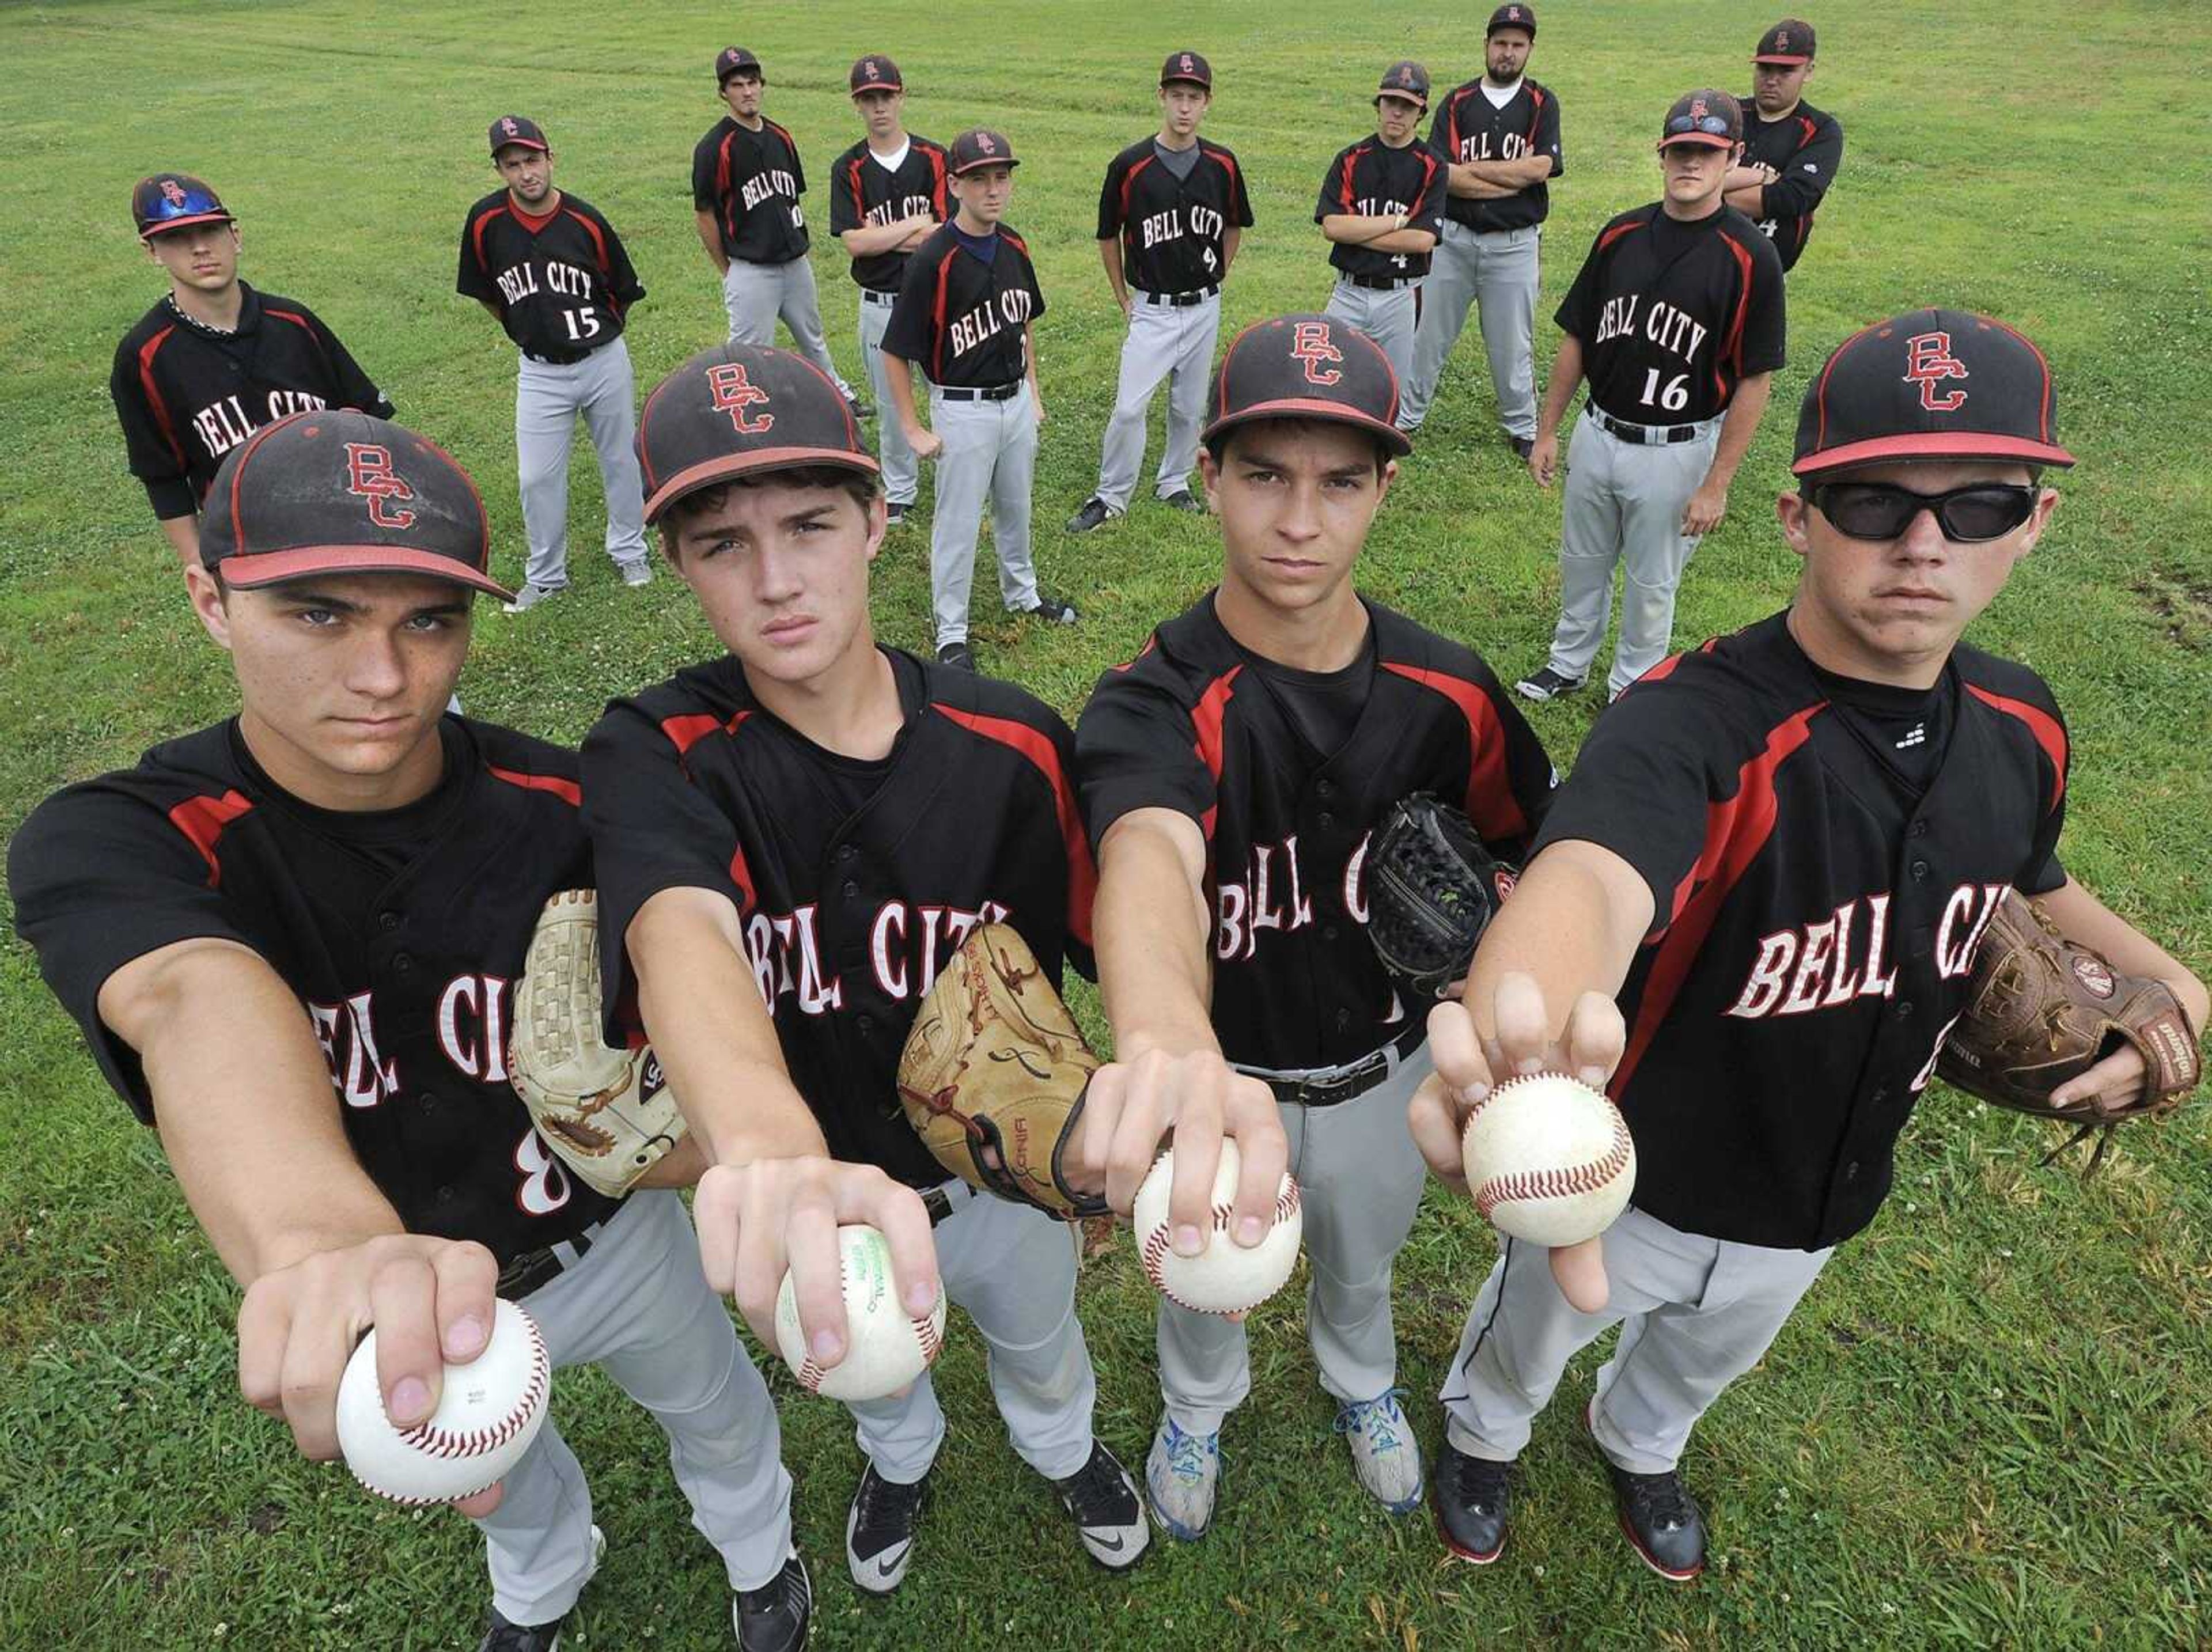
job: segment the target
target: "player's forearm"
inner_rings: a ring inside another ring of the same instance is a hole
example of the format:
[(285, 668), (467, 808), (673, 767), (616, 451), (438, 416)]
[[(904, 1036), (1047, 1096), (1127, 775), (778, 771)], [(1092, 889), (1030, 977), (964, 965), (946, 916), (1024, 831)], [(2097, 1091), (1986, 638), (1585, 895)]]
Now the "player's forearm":
[(2212, 998), (2204, 984), (2189, 969), (2069, 877), (2059, 889), (2036, 898), (2039, 903), (2066, 937), (2103, 954), (2115, 967), (2126, 974), (2160, 980), (2172, 988), (2200, 1040), (2205, 1033)]
[(1097, 243), (1101, 262), (1117, 303), (1126, 308), (1128, 301), (1127, 288), (1123, 274), (1119, 239), (1102, 239)]
[(910, 364), (904, 358), (889, 351), (882, 351), (881, 356), (894, 413), (902, 430), (910, 436), (922, 428), (918, 412)]
[(870, 257), (902, 249), (911, 238), (911, 229), (908, 222), (902, 221), (893, 224), (867, 224), (841, 233), (839, 239), (849, 254), (855, 258)]
[(1191, 845), (1152, 822), (1132, 815), (1115, 823), (1100, 848), (1100, 879), (1094, 907), (1095, 943), (1101, 994), (1115, 1039), (1116, 1060), (1126, 1063), (1155, 1049), (1171, 1055), (1219, 1048), (1211, 1020), (1208, 946), (1212, 926), (1202, 884), (1204, 849), (1194, 823), (1184, 819), (1189, 838), (1198, 839), (1194, 867)]
[(723, 248), (720, 225), (715, 214), (708, 210), (695, 210), (695, 222), (702, 245), (718, 273), (726, 273), (730, 261)]
[(1721, 434), (1705, 481), (1725, 487), (1731, 482), (1748, 449), (1771, 393), (1771, 373), (1748, 376), (1738, 384), (1724, 416)]
[(1382, 240), (1401, 231), (1406, 221), (1402, 213), (1382, 215), (1329, 214), (1322, 218), (1320, 226), (1325, 237), (1334, 242), (1358, 246), (1379, 245)]
[(1553, 167), (1549, 155), (1530, 155), (1510, 160), (1486, 160), (1451, 163), (1448, 169), (1447, 187), (1450, 193), (1463, 196), (1486, 194), (1489, 197), (1516, 193), (1533, 184), (1549, 179)]
[(181, 567), (187, 568), (200, 565), (200, 548), (197, 513), (159, 519), (162, 532), (179, 560)]
[(1496, 1030), (1488, 1021), (1499, 978), (1511, 972), (1534, 977), (1552, 1017), (1551, 1032), (1556, 1036), (1577, 999), (1588, 991), (1616, 997), (1652, 919), (1653, 907), (1648, 884), (1621, 857), (1591, 842), (1571, 839), (1552, 844), (1532, 861), (1486, 932), (1470, 968), (1464, 999), (1485, 1038)]
[(1406, 253), (1419, 255), (1431, 252), (1437, 239), (1433, 233), (1425, 229), (1405, 228), (1379, 236), (1366, 243), (1370, 250), (1387, 254)]
[(1768, 216), (1765, 208), (1765, 187), (1762, 182), (1729, 186), (1724, 191), (1723, 197), (1726, 205), (1756, 219)]
[(1234, 262), (1241, 245), (1241, 227), (1231, 225), (1224, 230), (1222, 245), (1222, 258), (1221, 275), (1224, 278)]
[(1565, 333), (1553, 362), (1538, 422), (1538, 436), (1555, 436), (1583, 376), (1583, 349), (1578, 336)]

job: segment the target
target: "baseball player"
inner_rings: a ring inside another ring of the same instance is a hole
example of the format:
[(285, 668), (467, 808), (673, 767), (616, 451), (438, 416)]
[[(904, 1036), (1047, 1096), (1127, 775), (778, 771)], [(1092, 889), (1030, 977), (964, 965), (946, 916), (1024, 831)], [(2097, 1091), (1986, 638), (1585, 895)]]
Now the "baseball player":
[(1070, 533), (1087, 532), (1125, 512), (1134, 493), (1143, 458), (1148, 407), (1162, 381), (1169, 382), (1169, 422), (1155, 489), (1161, 502), (1182, 511), (1203, 512), (1189, 489), (1207, 383), (1219, 325), (1219, 295), (1244, 229), (1254, 222), (1243, 170), (1232, 152), (1197, 135), (1212, 96), (1212, 71), (1203, 55), (1183, 50), (1168, 54), (1157, 89), (1162, 119), (1158, 133), (1124, 149), (1109, 163), (1101, 189), (1097, 228), (1098, 249), (1115, 299), (1127, 319), (1112, 416), (1103, 436), (1100, 478), (1094, 494), (1066, 524)]
[(295, 411), (346, 406), (389, 417), (394, 409), (325, 324), (301, 303), (253, 288), (237, 275), (240, 235), (234, 218), (209, 185), (189, 174), (168, 170), (141, 179), (132, 191), (131, 217), (150, 259), (167, 275), (171, 290), (124, 337), (115, 352), (109, 390), (123, 430), (131, 471), (143, 484), (161, 527), (186, 573), (199, 563), (199, 505), (224, 457), (257, 428)]
[[(1125, 1210), (1163, 1129), (1176, 1127), (1178, 1189), (1203, 1211), (1214, 1154), (1186, 1163), (1188, 1111), (1228, 1121), (1246, 1139), (1237, 1238), (1255, 1242), (1286, 1154), (1302, 1188), (1310, 1345), (1362, 1485), (1394, 1513), (1417, 1506), (1424, 1483), (1415, 1434), (1400, 1407), (1391, 1303), (1392, 1260), (1411, 1230), (1425, 1178), (1400, 1109), (1429, 1066), (1421, 1006), (1402, 1002), (1368, 939), (1362, 868), (1371, 833), (1399, 798), (1425, 789), (1462, 805), (1497, 853), (1517, 862), (1547, 801), (1552, 771), (1542, 747), (1479, 655), (1359, 595), (1352, 567), (1410, 443), (1395, 427), (1396, 383), (1380, 348), (1340, 320), (1304, 314), (1257, 323), (1231, 341), (1212, 388), (1200, 469), (1224, 542), (1219, 586), (1158, 629), (1138, 659), (1103, 676), (1078, 725), (1085, 823), (1099, 850), (1099, 978), (1119, 1063), (1092, 1079), (1084, 1148), (1105, 1137), (1121, 1150), (1108, 1180), (1109, 1200)], [(1219, 1428), (1249, 1391), (1243, 1325), (1163, 1301), (1157, 1319), (1164, 1407), (1146, 1469), (1152, 1508), (1166, 1532), (1194, 1541), (1209, 1527), (1220, 1473)], [(1170, 1233), (1177, 1249), (1197, 1250), (1199, 1230), (1182, 1215)], [(1254, 1112), (1275, 1114), (1282, 1133), (1253, 1130)]]
[(1802, 101), (1802, 88), (1814, 70), (1815, 35), (1810, 24), (1786, 18), (1761, 36), (1753, 61), (1754, 88), (1752, 106), (1746, 112), (1745, 150), (1741, 162), (1729, 172), (1725, 197), (1729, 205), (1746, 214), (1775, 244), (1785, 271), (1794, 268), (1812, 231), (1814, 216), (1839, 168), (1844, 148), (1843, 129), (1834, 117)]
[(1419, 117), (1426, 111), (1430, 81), (1420, 64), (1401, 60), (1385, 71), (1376, 95), (1376, 133), (1340, 151), (1323, 176), (1315, 220), (1331, 245), (1330, 263), (1338, 273), (1325, 313), (1342, 319), (1381, 346), (1401, 387), (1410, 375), (1418, 307), (1417, 290), (1430, 268), (1444, 210), (1446, 165), (1416, 139)]
[(807, 187), (798, 148), (788, 131), (761, 114), (765, 76), (759, 58), (746, 48), (730, 46), (717, 54), (714, 70), (719, 92), (729, 112), (694, 147), (692, 186), (697, 232), (709, 259), (720, 273), (732, 341), (769, 345), (780, 317), (801, 352), (833, 380), (860, 419), (871, 414), (835, 369), (823, 337), (802, 202)]
[(642, 586), (651, 580), (635, 452), (635, 382), (624, 334), (628, 311), (646, 295), (619, 235), (596, 208), (553, 185), (554, 154), (537, 122), (507, 114), (492, 121), (488, 133), (492, 162), (505, 185), (470, 208), (461, 232), (457, 291), (479, 301), (519, 349), (515, 422), (520, 489), (528, 546), (525, 580), (509, 610), (522, 612), (567, 588), (568, 462), (576, 417), (581, 413), (597, 452), (607, 508), (606, 549), (626, 586)]
[(1585, 378), (1589, 397), (1569, 448), (1560, 550), (1561, 611), (1547, 663), (1516, 684), (1520, 694), (1540, 701), (1581, 689), (1607, 627), (1615, 564), (1622, 566), (1621, 624), (1607, 685), (1615, 695), (1666, 655), (1679, 582), (1699, 538), (1723, 519), (1729, 487), (1762, 417), (1785, 346), (1784, 278), (1773, 244), (1720, 197), (1725, 174), (1741, 154), (1741, 111), (1729, 94), (1709, 90), (1686, 94), (1668, 109), (1659, 142), (1663, 198), (1615, 216), (1599, 234), (1554, 318), (1563, 334), (1528, 465), (1537, 484), (1548, 489), (1558, 468), (1557, 428)]
[[(2056, 856), (2069, 774), (2068, 735), (2048, 686), (2033, 671), (1959, 641), (2045, 530), (2059, 496), (2038, 483), (2042, 468), (2074, 463), (2055, 437), (2051, 371), (2029, 340), (1986, 317), (1938, 309), (1902, 315), (1848, 338), (1808, 391), (1796, 431), (1794, 490), (1778, 501), (1784, 538), (1804, 566), (1790, 608), (1652, 671), (1597, 722), (1544, 824), (1534, 858), (1481, 943), (1463, 999), (1431, 1016), (1437, 1078), (1413, 1105), (1414, 1133), (1439, 1176), (1457, 1175), (1456, 1114), (1500, 1075), (1540, 1063), (1607, 1084), (1632, 1129), (1638, 1160), (1633, 1204), (1601, 1240), (1610, 1299), (1595, 1314), (1568, 1306), (1536, 1248), (1505, 1237), (1443, 1389), (1448, 1439), (1434, 1485), (1445, 1540), (1465, 1559), (1492, 1560), (1504, 1545), (1515, 1460), (1572, 1352), (1621, 1321), (1619, 1348), (1597, 1375), (1587, 1424), (1613, 1482), (1624, 1531), (1645, 1564), (1678, 1582), (1698, 1573), (1707, 1534), (1676, 1465), (1697, 1418), (1761, 1355), (1837, 1245), (1870, 1224), (1892, 1183), (1893, 1145), (1966, 999), (1977, 939), (2009, 886), (2035, 896), (2063, 931), (2108, 954), (2116, 967), (2167, 981), (2199, 1029), (2209, 999), (2190, 973), (2070, 878)], [(2057, 1100), (2121, 1099), (2142, 1088), (2143, 1058), (2130, 1047), (2060, 1087)]]
[(1405, 428), (1416, 431), (1426, 416), (1471, 304), (1476, 306), (1501, 425), (1516, 455), (1526, 460), (1537, 428), (1532, 335), (1540, 276), (1540, 240), (1549, 208), (1548, 180), (1565, 170), (1557, 94), (1524, 74), (1537, 27), (1533, 7), (1510, 3), (1495, 9), (1486, 27), (1485, 75), (1456, 88), (1439, 106), (1431, 127), (1430, 147), (1449, 167), (1447, 214), (1429, 276), (1422, 287), (1414, 359), (1400, 415)]
[[(397, 424), (335, 409), (267, 425), (230, 454), (211, 488), (202, 557), (186, 578), (199, 620), (234, 660), (239, 714), (150, 750), (136, 767), (64, 789), (36, 811), (10, 846), (15, 921), (112, 1087), (161, 1139), (194, 1213), (245, 1293), (239, 1319), (240, 1386), (250, 1402), (287, 1422), (305, 1455), (335, 1459), (334, 1391), (362, 1330), (374, 1323), (384, 1406), (402, 1426), (434, 1412), (445, 1358), (465, 1363), (481, 1351), (497, 1291), (529, 1309), (557, 1366), (596, 1363), (660, 1423), (696, 1526), (722, 1556), (745, 1648), (792, 1649), (803, 1638), (806, 1606), (772, 1401), (707, 1283), (675, 1182), (697, 1176), (696, 1153), (672, 1153), (627, 1200), (609, 1200), (563, 1172), (507, 1082), (507, 1025), (517, 979), (546, 896), (592, 881), (574, 754), (490, 725), (441, 714), (469, 644), (472, 593), (507, 594), (489, 577), (489, 529), (474, 484), (441, 449)], [(548, 1652), (603, 1549), (579, 1463), (550, 1419), (502, 1485), (461, 1504), (485, 1534), (493, 1591), (485, 1652)]]
[[(667, 556), (729, 652), (611, 707), (584, 744), (589, 823), (600, 866), (609, 1003), (632, 987), (688, 1117), (714, 1147), (770, 1099), (794, 1117), (785, 1154), (842, 1160), (842, 1173), (897, 1192), (900, 1232), (927, 1258), (931, 1239), (920, 1190), (936, 1206), (935, 1272), (987, 1344), (992, 1389), (1018, 1455), (1055, 1488), (1091, 1557), (1116, 1570), (1136, 1562), (1148, 1537), (1134, 1483), (1092, 1430), (1096, 1382), (1074, 1307), (1075, 1254), (1052, 1218), (948, 1179), (897, 1109), (896, 1064), (920, 1001), (970, 927), (994, 920), (1019, 930), (1057, 986), (1063, 956), (1087, 964), (1094, 870), (1076, 815), (1071, 733), (1053, 712), (1019, 689), (878, 646), (868, 619), (868, 568), (886, 528), (872, 459), (828, 380), (795, 355), (727, 344), (695, 356), (654, 389), (641, 422), (648, 506)], [(888, 1594), (905, 1577), (945, 1420), (927, 1376), (899, 1396), (852, 1406), (866, 1461), (848, 1519), (848, 1564), (857, 1587)], [(750, 1232), (716, 1203), (717, 1168), (701, 1184), (698, 1212), (706, 1245), (738, 1248), (738, 1299), (757, 1327), (772, 1326), (777, 1276), (744, 1272)], [(823, 1270), (836, 1303), (838, 1266)], [(908, 1301), (926, 1312), (934, 1290)]]
[[(1046, 305), (1026, 242), (1003, 222), (1018, 161), (1004, 134), (977, 127), (958, 135), (947, 155), (947, 176), (957, 210), (910, 255), (879, 349), (895, 415), (910, 451), (938, 464), (932, 527), (931, 582), (937, 662), (965, 670), (976, 669), (969, 639), (969, 605), (976, 544), (986, 502), (989, 507), (1002, 599), (1008, 611), (1062, 625), (1079, 617), (1073, 603), (1039, 591), (1031, 546), (1032, 481), (1043, 405), (1037, 382), (1033, 326)], [(929, 381), (930, 427), (921, 424), (915, 387), (916, 367)]]
[[(910, 257), (950, 216), (947, 153), (940, 146), (902, 127), (903, 84), (896, 64), (886, 56), (872, 53), (855, 61), (849, 76), (852, 100), (862, 116), (866, 135), (833, 162), (830, 179), (830, 227), (852, 256), (852, 275), (860, 289), (859, 333), (862, 355), (878, 406), (893, 406), (880, 346)], [(878, 438), (890, 527), (900, 526), (915, 503), (919, 465), (896, 417), (882, 420)]]

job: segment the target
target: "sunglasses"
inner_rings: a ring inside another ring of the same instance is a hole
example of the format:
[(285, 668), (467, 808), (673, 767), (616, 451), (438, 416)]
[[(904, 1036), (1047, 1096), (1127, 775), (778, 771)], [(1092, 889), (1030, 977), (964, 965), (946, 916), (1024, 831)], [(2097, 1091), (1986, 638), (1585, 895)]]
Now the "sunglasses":
[(204, 191), (181, 191), (178, 199), (161, 195), (151, 202), (149, 208), (149, 223), (161, 223), (181, 218), (220, 214), (225, 211), (210, 194)]
[(1668, 137), (1683, 136), (1696, 133), (1716, 136), (1733, 137), (1735, 130), (1732, 125), (1724, 116), (1709, 113), (1702, 116), (1685, 114), (1671, 118), (1666, 122), (1665, 131)]
[(1899, 538), (1923, 509), (1930, 513), (1945, 538), (1956, 543), (1981, 543), (1998, 539), (2021, 527), (2033, 514), (2040, 490), (2034, 486), (1980, 483), (1929, 495), (1887, 483), (1839, 483), (1808, 488), (1804, 496), (1841, 533), (1856, 540), (1884, 541)]

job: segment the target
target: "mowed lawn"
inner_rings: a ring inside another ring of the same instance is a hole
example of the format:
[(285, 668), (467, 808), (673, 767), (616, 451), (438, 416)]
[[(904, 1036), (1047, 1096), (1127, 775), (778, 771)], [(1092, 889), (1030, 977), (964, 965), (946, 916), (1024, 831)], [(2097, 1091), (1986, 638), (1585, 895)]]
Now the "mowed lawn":
[[(849, 375), (854, 302), (827, 239), (829, 160), (858, 135), (843, 76), (860, 51), (889, 52), (907, 74), (911, 126), (944, 141), (988, 121), (1024, 159), (1011, 216), (1037, 255), (1050, 306), (1037, 331), (1049, 413), (1036, 493), (1048, 585), (1083, 605), (1077, 629), (1048, 633), (1001, 620), (979, 579), (978, 653), (1073, 715), (1102, 668), (1209, 584), (1217, 544), (1206, 523), (1140, 506), (1081, 541), (1058, 529), (1089, 491), (1121, 323), (1092, 240), (1097, 182), (1110, 153), (1151, 128), (1152, 72), (1167, 49), (1212, 58), (1218, 95), (1205, 131), (1240, 153), (1255, 204), (1226, 301), (1228, 323), (1320, 305), (1328, 290), (1314, 196), (1328, 160), (1367, 128), (1381, 70), (1402, 56), (1425, 59), (1440, 90), (1479, 71), (1480, 5), (10, 6), (0, 15), (9, 303), (0, 308), (0, 831), (61, 783), (132, 761), (149, 744), (227, 714), (225, 660), (190, 621), (168, 553), (131, 478), (106, 395), (116, 338), (161, 290), (125, 203), (133, 179), (160, 166), (204, 175), (239, 213), (247, 279), (313, 306), (397, 401), (404, 420), (447, 442), (483, 484), (499, 538), (499, 568), (519, 579), (521, 556), (511, 424), (514, 352), (452, 282), (464, 210), (492, 185), (486, 121), (502, 112), (545, 124), (558, 182), (604, 209), (628, 240), (650, 296), (634, 313), (640, 387), (724, 329), (712, 277), (694, 239), (690, 146), (718, 114), (711, 54), (733, 39), (767, 64), (769, 112), (804, 147), (825, 320)], [(1096, 1571), (1077, 1550), (1055, 1502), (1006, 1449), (973, 1335), (957, 1320), (940, 1373), (952, 1430), (921, 1554), (890, 1603), (863, 1600), (840, 1556), (857, 1462), (846, 1414), (772, 1370), (824, 1646), (2148, 1645), (2212, 1636), (2212, 1109), (2130, 1133), (2106, 1174), (2038, 1168), (2048, 1137), (1937, 1088), (1903, 1140), (1897, 1194), (1694, 1436), (1684, 1467), (1713, 1528), (1714, 1564), (1694, 1587), (1668, 1588), (1631, 1560), (1579, 1420), (1595, 1355), (1571, 1368), (1525, 1458), (1523, 1497), (1503, 1560), (1483, 1571), (1451, 1562), (1424, 1514), (1392, 1519), (1357, 1490), (1304, 1344), (1301, 1291), (1253, 1321), (1254, 1394), (1224, 1436), (1227, 1466), (1214, 1534), (1200, 1547), (1161, 1545), (1132, 1576)], [(2195, 66), (2212, 50), (2212, 18), (2186, 2), (1814, 9), (1822, 51), (1814, 99), (1840, 114), (1850, 142), (1842, 177), (1791, 287), (1790, 361), (1723, 526), (1686, 584), (1678, 635), (1692, 641), (1774, 610), (1794, 567), (1770, 508), (1809, 370), (1850, 330), (1923, 301), (1988, 309), (2025, 328), (2053, 360), (2063, 435), (2082, 459), (2051, 533), (1976, 630), (2050, 677), (2071, 721), (2070, 868), (2202, 972), (2212, 971), (2212, 320), (2205, 306), (2207, 119)], [(30, 959), (0, 942), (0, 1647), (472, 1647), (486, 1588), (476, 1534), (459, 1519), (373, 1503), (335, 1467), (311, 1465), (236, 1397), (235, 1298), (146, 1133), (104, 1088)], [(1510, 680), (1539, 661), (1554, 614), (1558, 504), (1509, 462), (1471, 337), (1372, 537), (1361, 584), (1375, 596), (1474, 642)], [(1552, 0), (1532, 70), (1559, 94), (1568, 170), (1553, 187), (1539, 358), (1553, 349), (1550, 313), (1597, 226), (1656, 192), (1651, 141), (1667, 102), (1695, 85), (1739, 85), (1768, 8), (1714, 0)], [(580, 453), (573, 495), (572, 592), (525, 620), (481, 609), (464, 692), (471, 713), (565, 741), (612, 695), (713, 647), (673, 581), (624, 591), (599, 552), (596, 473)], [(554, 1412), (590, 1471), (611, 1558), (574, 1620), (571, 1645), (709, 1646), (728, 1637), (720, 1566), (690, 1526), (656, 1430), (595, 1373), (562, 1379)], [(1396, 1291), (1404, 1384), (1425, 1444), (1468, 1300), (1494, 1254), (1462, 1204), (1432, 1197), (1401, 1264)], [(1133, 1465), (1157, 1412), (1150, 1296), (1125, 1247), (1090, 1263), (1082, 1305), (1101, 1382), (1098, 1426)], [(926, 643), (926, 537), (891, 538), (877, 568), (882, 633)], [(1586, 727), (1588, 699), (1533, 719), (1564, 768)]]

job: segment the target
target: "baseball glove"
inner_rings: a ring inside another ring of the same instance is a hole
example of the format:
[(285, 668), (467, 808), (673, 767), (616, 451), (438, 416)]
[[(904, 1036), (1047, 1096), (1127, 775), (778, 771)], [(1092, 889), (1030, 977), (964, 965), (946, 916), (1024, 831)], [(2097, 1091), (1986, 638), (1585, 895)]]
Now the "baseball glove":
[(985, 923), (971, 932), (925, 996), (899, 1060), (896, 1087), (904, 1114), (932, 1154), (950, 1171), (978, 1188), (1067, 1219), (1103, 1214), (1103, 1198), (1077, 1193), (1062, 1175), (1062, 1156), (1082, 1113), (1086, 1085), (1099, 1063), (1024, 938), (1006, 925)]
[[(2014, 891), (2008, 891), (1979, 942), (1966, 1005), (1938, 1053), (1936, 1072), (1954, 1086), (1998, 1106), (2081, 1126), (2050, 1157), (2103, 1128), (2085, 1174), (2094, 1172), (2118, 1121), (2170, 1112), (2198, 1085), (2201, 1066), (2196, 1037), (2174, 994), (2162, 981), (2124, 975), (2096, 951), (2065, 938), (2039, 908)], [(2123, 1106), (2104, 1109), (2089, 1103), (2053, 1105), (2051, 1092), (2125, 1043), (2140, 1050), (2147, 1067), (2142, 1093)]]
[(1434, 1001), (1466, 973), (1481, 935), (1513, 885), (1516, 872), (1489, 854), (1468, 817), (1425, 793), (1415, 793), (1393, 805), (1368, 853), (1369, 937), (1383, 964), (1426, 1002)]
[(581, 1181), (605, 1194), (619, 1198), (684, 1138), (686, 1126), (651, 1048), (611, 1049), (602, 1042), (601, 982), (595, 890), (578, 889), (553, 895), (543, 910), (516, 993), (508, 1062), (512, 1083), (544, 1139)]

